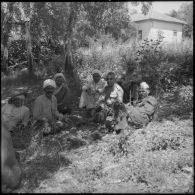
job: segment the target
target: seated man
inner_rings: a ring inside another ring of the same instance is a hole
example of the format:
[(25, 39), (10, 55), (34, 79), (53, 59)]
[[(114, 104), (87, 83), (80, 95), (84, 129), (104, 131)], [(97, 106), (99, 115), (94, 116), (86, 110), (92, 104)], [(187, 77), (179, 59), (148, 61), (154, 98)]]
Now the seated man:
[(53, 94), (56, 87), (56, 85), (55, 81), (51, 79), (46, 79), (43, 84), (44, 94), (37, 97), (34, 104), (33, 115), (34, 120), (38, 122), (49, 122), (45, 124), (56, 124), (56, 121), (59, 120), (63, 120), (67, 121), (67, 120), (64, 115), (58, 112), (57, 106), (57, 102), (56, 98)]
[(8, 101), (2, 108), (2, 117), (6, 124), (7, 123), (8, 130), (12, 131), (14, 127), (18, 126), (18, 124), (21, 128), (27, 126), (29, 120), (30, 114), (29, 107), (28, 109), (25, 105), (24, 107), (24, 102), (26, 97), (26, 93), (24, 92), (18, 92), (16, 91)]
[(107, 75), (107, 86), (104, 88), (103, 93), (100, 97), (97, 103), (95, 114), (95, 119), (93, 119), (97, 122), (101, 122), (104, 123), (107, 121), (113, 121), (114, 119), (113, 105), (117, 102), (122, 103), (123, 101), (123, 95), (124, 93), (122, 88), (116, 83), (115, 74), (114, 72), (109, 72)]
[(83, 86), (82, 91), (83, 89), (80, 100), (79, 107), (82, 108), (86, 107), (86, 109), (90, 111), (89, 115), (93, 115), (93, 112), (96, 105), (97, 100), (99, 99), (100, 95), (103, 91), (104, 87), (106, 86), (106, 82), (101, 79), (101, 72), (98, 70), (94, 70), (92, 74), (93, 78), (93, 80), (89, 82), (86, 86)]
[(146, 82), (142, 82), (140, 85), (139, 94), (140, 99), (135, 106), (130, 105), (126, 105), (128, 122), (131, 125), (141, 125), (139, 126), (147, 125), (151, 120), (151, 118), (155, 111), (155, 108), (157, 104), (157, 100), (153, 96), (149, 96), (150, 91), (149, 88), (148, 84)]
[(63, 114), (69, 114), (71, 113), (70, 102), (70, 92), (65, 78), (63, 74), (64, 73), (57, 73), (54, 77), (56, 84), (56, 88), (54, 92), (54, 94), (57, 100), (57, 107), (59, 112)]

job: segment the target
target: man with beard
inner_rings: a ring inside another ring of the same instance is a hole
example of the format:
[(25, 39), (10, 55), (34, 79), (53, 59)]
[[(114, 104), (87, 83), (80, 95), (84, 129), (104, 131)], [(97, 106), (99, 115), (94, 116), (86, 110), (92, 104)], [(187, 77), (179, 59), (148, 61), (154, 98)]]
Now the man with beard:
[(122, 104), (123, 100), (123, 94), (124, 94), (123, 90), (116, 82), (115, 73), (113, 72), (109, 72), (107, 75), (107, 85), (104, 89), (102, 94), (99, 99), (96, 106), (95, 115), (95, 122), (101, 123), (105, 123), (107, 127), (107, 128), (111, 130), (113, 125), (116, 121), (114, 120), (118, 117), (115, 117), (115, 113), (114, 109), (116, 104)]
[(149, 95), (150, 93), (149, 87), (147, 83), (146, 82), (142, 82), (141, 84), (140, 82), (139, 95), (139, 100), (135, 106), (130, 105), (126, 105), (128, 122), (130, 126), (133, 125), (143, 126), (148, 124), (151, 120), (153, 115), (154, 114), (157, 103), (157, 101), (154, 96)]
[(102, 74), (99, 70), (95, 69), (92, 73), (92, 75), (93, 79), (86, 84), (88, 85), (83, 86), (82, 91), (82, 92), (79, 105), (80, 108), (86, 108), (87, 112), (90, 116), (91, 117), (93, 117), (94, 113), (94, 108), (96, 107), (96, 103), (98, 100), (106, 84), (106, 82), (101, 79)]
[(46, 122), (46, 124), (55, 124), (55, 123), (57, 120), (64, 121), (68, 122), (68, 119), (62, 114), (58, 112), (57, 105), (57, 100), (55, 96), (53, 94), (56, 87), (56, 85), (55, 81), (51, 79), (48, 79), (44, 81), (43, 86), (44, 94), (37, 97), (34, 104), (33, 115), (34, 120), (41, 123), (44, 122)]

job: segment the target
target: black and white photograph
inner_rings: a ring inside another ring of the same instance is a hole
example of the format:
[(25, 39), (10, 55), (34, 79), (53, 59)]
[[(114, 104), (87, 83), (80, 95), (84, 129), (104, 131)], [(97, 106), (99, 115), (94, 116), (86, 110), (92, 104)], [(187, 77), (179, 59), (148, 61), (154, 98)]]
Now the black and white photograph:
[(134, 193), (194, 193), (194, 155), (193, 122), (193, 1), (110, 1), (86, 2), (1, 2), (1, 193), (125, 193), (129, 194)]

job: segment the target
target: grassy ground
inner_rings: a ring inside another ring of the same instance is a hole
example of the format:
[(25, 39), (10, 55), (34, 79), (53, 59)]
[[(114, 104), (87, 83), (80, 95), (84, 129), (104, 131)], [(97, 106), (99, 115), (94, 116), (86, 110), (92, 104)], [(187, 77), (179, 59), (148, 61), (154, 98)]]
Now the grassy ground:
[[(85, 125), (78, 127), (73, 126), (66, 129), (59, 134), (41, 138), (40, 134), (30, 127), (22, 132), (19, 130), (14, 134), (13, 139), (14, 147), (20, 152), (20, 160), (24, 173), (24, 178), (20, 189), (16, 190), (16, 192), (24, 193), (39, 192), (55, 193), (60, 192), (69, 193), (73, 192), (77, 193), (92, 192), (92, 193), (103, 192), (111, 193), (118, 192), (131, 193), (135, 192), (146, 193), (160, 192), (167, 193), (171, 192), (176, 193), (181, 192), (185, 193), (189, 192), (193, 192), (193, 129), (192, 114), (185, 117), (178, 116), (174, 109), (174, 100), (170, 94), (161, 99), (157, 118), (145, 128), (141, 129), (125, 131), (119, 135), (113, 134), (107, 134), (104, 129), (92, 124)], [(33, 91), (26, 104), (30, 106), (33, 99), (42, 92), (40, 82), (35, 85), (26, 85), (26, 87)], [(14, 86), (7, 90), (2, 88), (3, 98), (6, 98), (14, 88)], [(15, 87), (24, 87), (24, 83)], [(73, 105), (76, 108), (78, 101)], [(77, 109), (74, 114), (79, 113)]]

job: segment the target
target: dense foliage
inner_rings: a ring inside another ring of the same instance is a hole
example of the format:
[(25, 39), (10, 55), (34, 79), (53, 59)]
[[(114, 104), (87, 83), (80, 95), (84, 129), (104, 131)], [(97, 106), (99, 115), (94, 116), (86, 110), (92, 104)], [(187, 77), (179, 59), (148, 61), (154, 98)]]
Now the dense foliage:
[(181, 20), (186, 21), (187, 24), (184, 25), (183, 32), (183, 36), (186, 37), (191, 37), (192, 39), (193, 35), (193, 2), (189, 2), (187, 3), (183, 3), (180, 7), (178, 11), (173, 10), (169, 13), (168, 14), (169, 16), (174, 17)]

